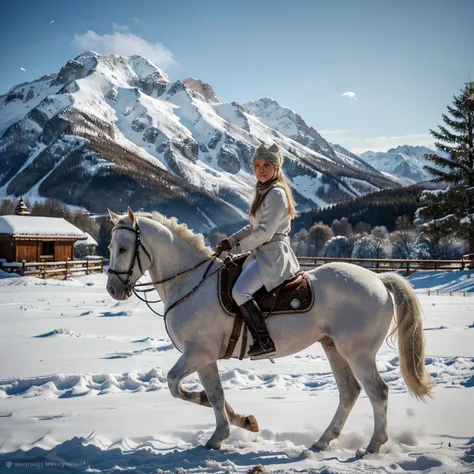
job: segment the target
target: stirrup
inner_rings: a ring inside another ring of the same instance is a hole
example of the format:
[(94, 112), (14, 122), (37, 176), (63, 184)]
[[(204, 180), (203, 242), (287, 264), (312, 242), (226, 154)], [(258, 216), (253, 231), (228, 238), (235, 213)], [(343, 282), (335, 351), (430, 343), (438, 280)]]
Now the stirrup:
[[(254, 343), (250, 349), (249, 348), (248, 354), (251, 360), (258, 360), (267, 358), (271, 358), (276, 352), (274, 343), (270, 337), (267, 337), (263, 339), (265, 343), (258, 339)], [(251, 354), (252, 351), (259, 351), (254, 354)]]

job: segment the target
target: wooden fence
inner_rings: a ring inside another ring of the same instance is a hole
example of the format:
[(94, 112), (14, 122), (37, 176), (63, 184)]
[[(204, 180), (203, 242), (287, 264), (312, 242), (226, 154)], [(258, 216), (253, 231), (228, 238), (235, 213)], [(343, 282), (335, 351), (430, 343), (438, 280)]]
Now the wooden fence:
[(95, 272), (103, 273), (103, 257), (98, 257), (79, 260), (71, 260), (52, 262), (29, 262), (23, 261), (18, 269), (19, 269), (18, 273), (25, 276), (36, 276), (41, 278), (45, 278), (53, 276), (59, 276), (63, 275), (66, 280), (68, 276), (80, 273), (89, 274)]
[(308, 269), (318, 267), (329, 262), (343, 262), (352, 263), (366, 268), (375, 272), (396, 271), (403, 271), (407, 275), (416, 271), (424, 271), (428, 270), (443, 271), (453, 271), (474, 268), (474, 260), (463, 258), (460, 260), (417, 260), (395, 259), (379, 259), (357, 258), (342, 258), (320, 257), (297, 257), (302, 269)]

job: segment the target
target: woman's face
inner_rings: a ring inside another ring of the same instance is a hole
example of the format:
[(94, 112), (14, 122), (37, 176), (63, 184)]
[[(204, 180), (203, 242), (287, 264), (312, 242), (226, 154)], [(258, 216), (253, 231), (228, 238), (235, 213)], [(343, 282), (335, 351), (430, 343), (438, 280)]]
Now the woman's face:
[(254, 160), (254, 172), (256, 177), (260, 182), (264, 183), (269, 180), (273, 178), (277, 169), (274, 164), (270, 161), (266, 160), (263, 158), (258, 158)]

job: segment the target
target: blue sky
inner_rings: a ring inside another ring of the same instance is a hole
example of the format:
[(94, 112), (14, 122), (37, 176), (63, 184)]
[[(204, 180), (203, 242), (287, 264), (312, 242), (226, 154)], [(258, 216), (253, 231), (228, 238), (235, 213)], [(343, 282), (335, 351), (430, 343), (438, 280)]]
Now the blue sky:
[(142, 54), (161, 67), (175, 80), (193, 76), (211, 84), (222, 101), (244, 102), (268, 96), (297, 112), (326, 138), (358, 152), (368, 149), (384, 151), (393, 146), (405, 144), (432, 144), (429, 129), (441, 124), (441, 115), (466, 81), (474, 79), (474, 27), (474, 0), (377, 0), (295, 0), (221, 1), (83, 0), (79, 2), (22, 0), (3, 0), (1, 5), (0, 30), (0, 95), (19, 82), (29, 81), (59, 70), (67, 61), (86, 49), (93, 49), (101, 53)]

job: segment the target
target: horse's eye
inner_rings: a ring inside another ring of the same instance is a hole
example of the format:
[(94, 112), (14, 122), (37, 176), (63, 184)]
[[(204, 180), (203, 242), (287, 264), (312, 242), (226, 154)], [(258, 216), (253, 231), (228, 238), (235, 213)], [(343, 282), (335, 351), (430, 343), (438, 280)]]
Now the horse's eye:
[(127, 250), (127, 248), (125, 247), (120, 247), (119, 249), (119, 253), (125, 253)]

